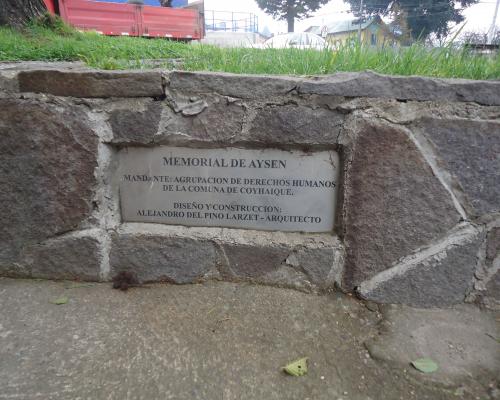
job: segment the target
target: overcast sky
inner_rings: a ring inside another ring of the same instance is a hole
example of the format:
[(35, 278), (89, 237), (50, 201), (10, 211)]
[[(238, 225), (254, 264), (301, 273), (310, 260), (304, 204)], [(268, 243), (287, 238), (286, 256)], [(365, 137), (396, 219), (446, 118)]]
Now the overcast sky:
[[(258, 16), (260, 32), (266, 25), (272, 33), (286, 32), (287, 27), (285, 22), (281, 21), (276, 21), (261, 11), (254, 0), (205, 0), (205, 9), (210, 10), (253, 13)], [(295, 31), (302, 31), (311, 25), (322, 25), (331, 21), (352, 18), (352, 14), (348, 13), (349, 7), (341, 0), (332, 0), (316, 12), (315, 17), (300, 21), (296, 21)], [(492, 22), (496, 0), (480, 0), (480, 3), (470, 7), (464, 12), (467, 23), (462, 31), (474, 31), (487, 32)], [(497, 27), (500, 23), (500, 14), (496, 20)]]

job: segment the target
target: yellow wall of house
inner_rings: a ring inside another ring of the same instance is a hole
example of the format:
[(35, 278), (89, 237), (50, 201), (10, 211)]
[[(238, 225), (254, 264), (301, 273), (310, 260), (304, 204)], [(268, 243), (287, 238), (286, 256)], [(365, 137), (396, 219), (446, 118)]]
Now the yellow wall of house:
[(386, 29), (382, 27), (378, 26), (374, 29), (370, 29), (370, 27), (362, 32), (362, 38), (363, 42), (372, 45), (371, 38), (371, 33), (375, 34), (376, 38), (376, 43), (374, 44), (378, 46), (387, 45), (393, 45), (397, 41), (393, 35)]
[[(376, 35), (376, 46), (400, 44), (398, 41), (388, 30), (376, 25), (374, 26), (372, 25), (367, 28), (363, 29), (361, 33), (361, 39), (363, 43), (370, 45), (372, 44), (371, 39), (371, 35), (372, 33)], [(333, 34), (329, 34), (326, 39), (328, 43), (334, 46), (345, 45), (347, 41), (352, 40), (356, 40), (358, 35), (357, 31), (353, 32), (348, 32)]]
[(349, 33), (328, 34), (328, 35), (326, 39), (329, 44), (335, 46), (343, 45), (350, 39), (354, 39), (357, 37), (357, 33), (347, 32)]

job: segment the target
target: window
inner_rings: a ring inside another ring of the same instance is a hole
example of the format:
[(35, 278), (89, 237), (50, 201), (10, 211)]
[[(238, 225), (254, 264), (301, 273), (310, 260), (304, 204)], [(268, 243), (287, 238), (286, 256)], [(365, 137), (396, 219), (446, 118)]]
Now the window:
[(374, 46), (377, 44), (377, 39), (376, 34), (372, 33), (371, 36), (371, 45)]

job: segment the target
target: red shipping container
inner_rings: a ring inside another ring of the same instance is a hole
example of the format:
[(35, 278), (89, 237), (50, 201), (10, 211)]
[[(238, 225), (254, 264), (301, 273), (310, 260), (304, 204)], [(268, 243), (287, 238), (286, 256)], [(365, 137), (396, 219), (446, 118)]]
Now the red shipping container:
[[(204, 30), (204, 20), (197, 9), (186, 9), (158, 7), (130, 4), (111, 3), (83, 0), (58, 0), (59, 14), (64, 21), (78, 29), (85, 30), (94, 30), (104, 35), (129, 36), (162, 37), (185, 40), (202, 39)], [(55, 13), (56, 9), (54, 0), (44, 0), (49, 10)]]

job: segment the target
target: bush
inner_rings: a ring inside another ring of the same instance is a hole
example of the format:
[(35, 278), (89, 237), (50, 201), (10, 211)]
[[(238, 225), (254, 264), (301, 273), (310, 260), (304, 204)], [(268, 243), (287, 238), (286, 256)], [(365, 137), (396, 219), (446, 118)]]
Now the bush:
[(78, 32), (73, 28), (65, 23), (59, 16), (46, 12), (38, 17), (34, 18), (28, 26), (28, 29), (35, 29), (33, 30), (43, 29), (51, 31), (59, 35), (66, 36), (70, 36), (74, 35)]

